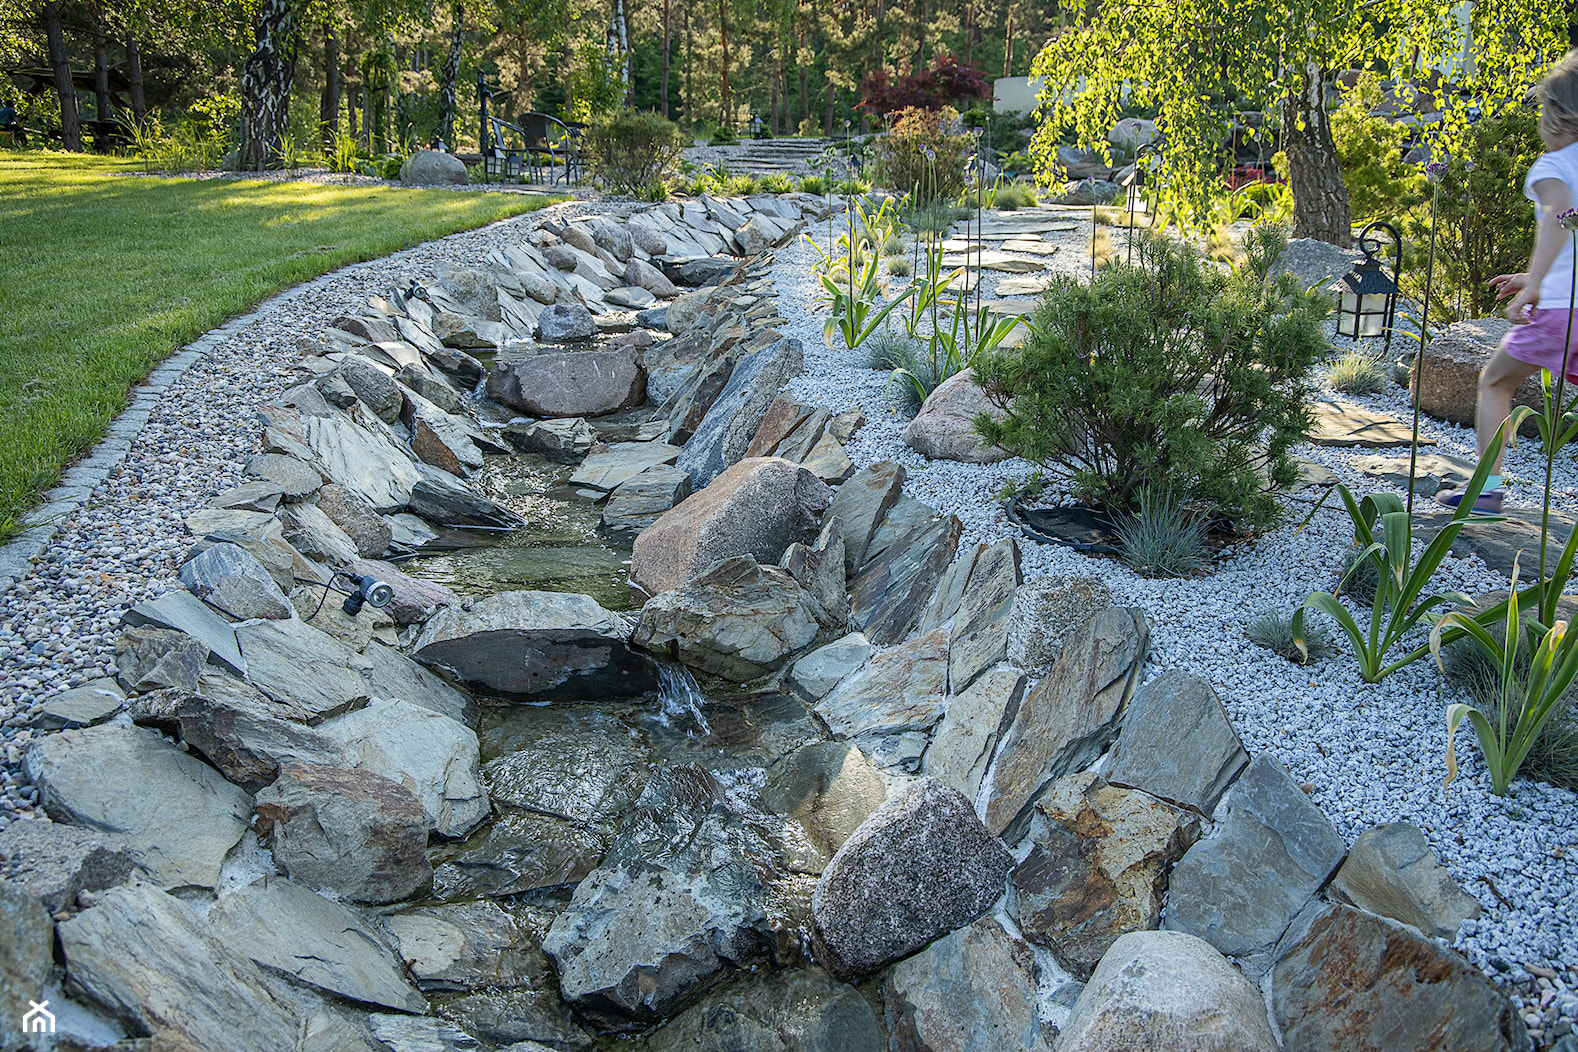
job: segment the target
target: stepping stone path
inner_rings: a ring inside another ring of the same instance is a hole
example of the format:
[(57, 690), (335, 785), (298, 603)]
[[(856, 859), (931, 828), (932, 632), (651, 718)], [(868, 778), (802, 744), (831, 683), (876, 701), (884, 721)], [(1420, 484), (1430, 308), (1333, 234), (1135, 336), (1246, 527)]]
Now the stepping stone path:
[[(1411, 444), (1411, 425), (1345, 400), (1315, 400), (1311, 406), (1316, 423), (1309, 440), (1316, 445), (1335, 447), (1361, 447), (1377, 449), (1407, 447)], [(1421, 446), (1435, 445), (1434, 440), (1421, 436), (1418, 441)]]

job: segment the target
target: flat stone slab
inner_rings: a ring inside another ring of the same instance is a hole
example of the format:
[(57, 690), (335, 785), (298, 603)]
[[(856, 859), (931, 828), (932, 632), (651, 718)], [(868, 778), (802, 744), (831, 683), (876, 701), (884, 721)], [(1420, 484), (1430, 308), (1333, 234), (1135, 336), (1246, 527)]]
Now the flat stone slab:
[[(1060, 249), (1059, 245), (1041, 240), (1032, 240), (1026, 237), (1008, 239), (1001, 244), (1002, 251), (1009, 252), (1048, 256), (1055, 254)], [(1077, 224), (1066, 224), (1057, 229), (1078, 230)]]
[(622, 442), (610, 445), (607, 450), (589, 454), (569, 480), (570, 485), (588, 487), (604, 491), (611, 491), (623, 483), (652, 468), (660, 465), (673, 464), (681, 452), (681, 448), (658, 442)]
[(995, 292), (999, 296), (1038, 295), (1052, 286), (1056, 276), (1051, 274), (1040, 274), (1005, 278), (999, 282)]
[(1046, 269), (1047, 263), (1041, 259), (1030, 260), (998, 250), (989, 249), (979, 253), (975, 251), (952, 255), (945, 254), (942, 260), (943, 268), (966, 267), (972, 269), (982, 269), (1013, 273), (1027, 273)]
[[(1486, 524), (1470, 524), (1461, 529), (1450, 550), (1458, 557), (1477, 556), (1490, 568), (1510, 578), (1514, 560), (1522, 553), (1519, 561), (1521, 578), (1524, 583), (1532, 581), (1537, 573), (1542, 511), (1537, 506), (1525, 508), (1504, 508), (1505, 521)], [(1422, 511), (1417, 497), (1413, 522), (1416, 537), (1427, 541), (1451, 520), (1452, 512), (1427, 500)], [(1573, 528), (1573, 518), (1552, 508), (1550, 515), (1548, 560), (1554, 563)]]
[[(1340, 400), (1329, 401), (1322, 399), (1310, 403), (1315, 424), (1310, 437), (1312, 444), (1334, 447), (1393, 448), (1410, 446), (1411, 441), (1411, 424), (1375, 412), (1357, 404)], [(1422, 446), (1435, 445), (1433, 440), (1421, 436), (1418, 443)]]
[[(1432, 494), (1443, 485), (1458, 488), (1466, 484), (1477, 465), (1465, 459), (1445, 454), (1421, 452), (1415, 459), (1414, 472), (1417, 493)], [(1409, 482), (1409, 457), (1406, 451), (1400, 454), (1379, 453), (1354, 457), (1350, 464), (1358, 472), (1377, 481), (1405, 489)]]

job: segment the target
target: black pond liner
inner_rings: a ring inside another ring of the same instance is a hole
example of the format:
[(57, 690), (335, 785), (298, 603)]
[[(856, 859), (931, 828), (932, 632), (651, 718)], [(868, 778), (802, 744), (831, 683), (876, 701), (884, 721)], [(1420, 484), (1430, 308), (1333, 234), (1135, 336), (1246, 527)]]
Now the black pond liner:
[(1043, 543), (1058, 544), (1084, 553), (1115, 555), (1120, 553), (1120, 543), (1111, 517), (1101, 511), (1082, 506), (1035, 509), (1024, 509), (1020, 503), (1024, 494), (1019, 493), (1005, 502), (1005, 512), (1010, 522), (1017, 526), (1031, 539)]

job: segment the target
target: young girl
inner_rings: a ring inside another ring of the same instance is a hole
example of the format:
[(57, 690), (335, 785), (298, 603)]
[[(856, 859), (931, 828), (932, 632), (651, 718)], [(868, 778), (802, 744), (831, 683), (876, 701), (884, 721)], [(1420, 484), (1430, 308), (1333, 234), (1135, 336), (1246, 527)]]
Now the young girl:
[[(1525, 182), (1525, 193), (1536, 205), (1538, 227), (1527, 273), (1499, 275), (1489, 282), (1500, 298), (1512, 297), (1505, 314), (1515, 324), (1480, 374), (1476, 413), (1477, 447), (1483, 458), (1498, 430), (1509, 415), (1512, 395), (1524, 380), (1545, 368), (1558, 375), (1566, 364), (1569, 384), (1578, 382), (1578, 325), (1574, 326), (1572, 349), (1564, 355), (1572, 290), (1574, 261), (1571, 236), (1559, 218), (1578, 201), (1578, 51), (1572, 51), (1546, 74), (1537, 88), (1541, 106), (1538, 132), (1548, 151), (1532, 165)], [(1499, 513), (1505, 496), (1500, 467), (1502, 450), (1496, 450), (1496, 473), (1490, 475), (1474, 510)], [(1454, 508), (1459, 506), (1461, 491), (1437, 493), (1436, 501)]]

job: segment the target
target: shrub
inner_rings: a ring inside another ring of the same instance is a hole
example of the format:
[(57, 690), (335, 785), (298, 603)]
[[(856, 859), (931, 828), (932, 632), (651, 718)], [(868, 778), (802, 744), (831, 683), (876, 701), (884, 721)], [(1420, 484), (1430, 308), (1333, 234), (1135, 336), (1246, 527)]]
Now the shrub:
[(1195, 514), (1171, 496), (1148, 488), (1140, 491), (1138, 512), (1121, 516), (1113, 528), (1119, 540), (1120, 558), (1135, 572), (1146, 577), (1181, 577), (1199, 572), (1206, 564), (1205, 537), (1210, 522), (1205, 516)]
[(784, 194), (792, 192), (794, 188), (792, 181), (787, 175), (780, 173), (772, 173), (761, 177), (758, 181), (759, 188), (762, 192), (774, 194)]
[(737, 175), (729, 178), (725, 186), (725, 192), (732, 196), (747, 196), (757, 193), (760, 187), (758, 179), (750, 175)]
[(958, 64), (950, 55), (938, 55), (931, 69), (917, 75), (901, 76), (896, 80), (884, 71), (876, 71), (861, 83), (862, 100), (856, 108), (862, 111), (882, 115), (910, 108), (936, 110), (968, 100), (991, 99), (992, 84), (983, 74), (972, 67)]
[(907, 257), (900, 255), (888, 257), (887, 268), (889, 274), (895, 277), (908, 277), (912, 272), (912, 266), (910, 261)]
[(936, 111), (916, 108), (900, 110), (891, 130), (877, 140), (874, 150), (874, 175), (877, 183), (898, 193), (910, 192), (922, 206), (938, 199), (954, 200), (963, 192), (965, 161), (973, 142), (972, 136), (951, 131), (957, 124), (958, 113), (949, 107)]
[(800, 179), (798, 189), (802, 192), (819, 196), (824, 195), (828, 192), (828, 181), (825, 177), (818, 175), (810, 175)]
[(603, 185), (616, 192), (633, 193), (667, 176), (677, 167), (687, 142), (676, 125), (651, 112), (623, 111), (593, 122), (586, 132), (585, 141), (587, 160), (592, 173)]
[(1028, 187), (1018, 184), (1007, 184), (997, 190), (996, 201), (996, 209), (1007, 211), (1036, 207), (1038, 203), (1034, 192)]
[(1201, 509), (1256, 527), (1278, 520), (1282, 510), (1265, 483), (1288, 487), (1298, 478), (1291, 450), (1309, 430), (1306, 375), (1326, 349), (1324, 297), (1302, 291), (1290, 274), (1262, 282), (1245, 268), (1229, 272), (1204, 260), (1194, 248), (1140, 231), (1136, 238), (1134, 266), (1113, 260), (1085, 284), (1069, 275), (1057, 277), (1034, 314), (1034, 327), (1021, 348), (1000, 348), (976, 361), (976, 378), (1006, 418), (976, 420), (982, 436), (1045, 467), (1060, 467), (1081, 499), (1127, 511), (1145, 488), (1157, 489)]
[(738, 137), (731, 127), (720, 126), (712, 131), (708, 139), (709, 146), (736, 145), (739, 141)]
[(1375, 219), (1393, 220), (1423, 200), (1421, 179), (1416, 171), (1402, 161), (1409, 132), (1407, 127), (1371, 113), (1383, 100), (1379, 77), (1366, 72), (1331, 116), (1331, 130), (1349, 197), (1353, 220), (1359, 225)]
[(1301, 653), (1293, 640), (1291, 617), (1289, 613), (1268, 607), (1255, 616), (1245, 632), (1251, 642), (1297, 664), (1303, 665), (1323, 657), (1331, 652), (1330, 642), (1324, 630), (1317, 625), (1306, 625), (1304, 640), (1307, 653)]
[[(1578, 788), (1578, 692), (1569, 691), (1563, 700), (1562, 709), (1544, 724), (1521, 768), (1522, 774), (1566, 788)], [(1489, 713), (1497, 712), (1503, 672), (1485, 652), (1470, 640), (1461, 640), (1442, 648), (1442, 667), (1446, 676), (1466, 692), (1478, 708)], [(1521, 649), (1515, 659), (1516, 683), (1526, 682), (1529, 668), (1529, 650)], [(1515, 705), (1522, 706), (1521, 692), (1515, 699)]]
[(1387, 379), (1386, 372), (1374, 358), (1358, 350), (1347, 353), (1332, 363), (1328, 371), (1327, 383), (1334, 390), (1349, 394), (1375, 394), (1385, 389)]
[(637, 189), (634, 195), (638, 200), (649, 203), (661, 203), (667, 201), (670, 196), (670, 190), (668, 184), (661, 180), (655, 180)]

